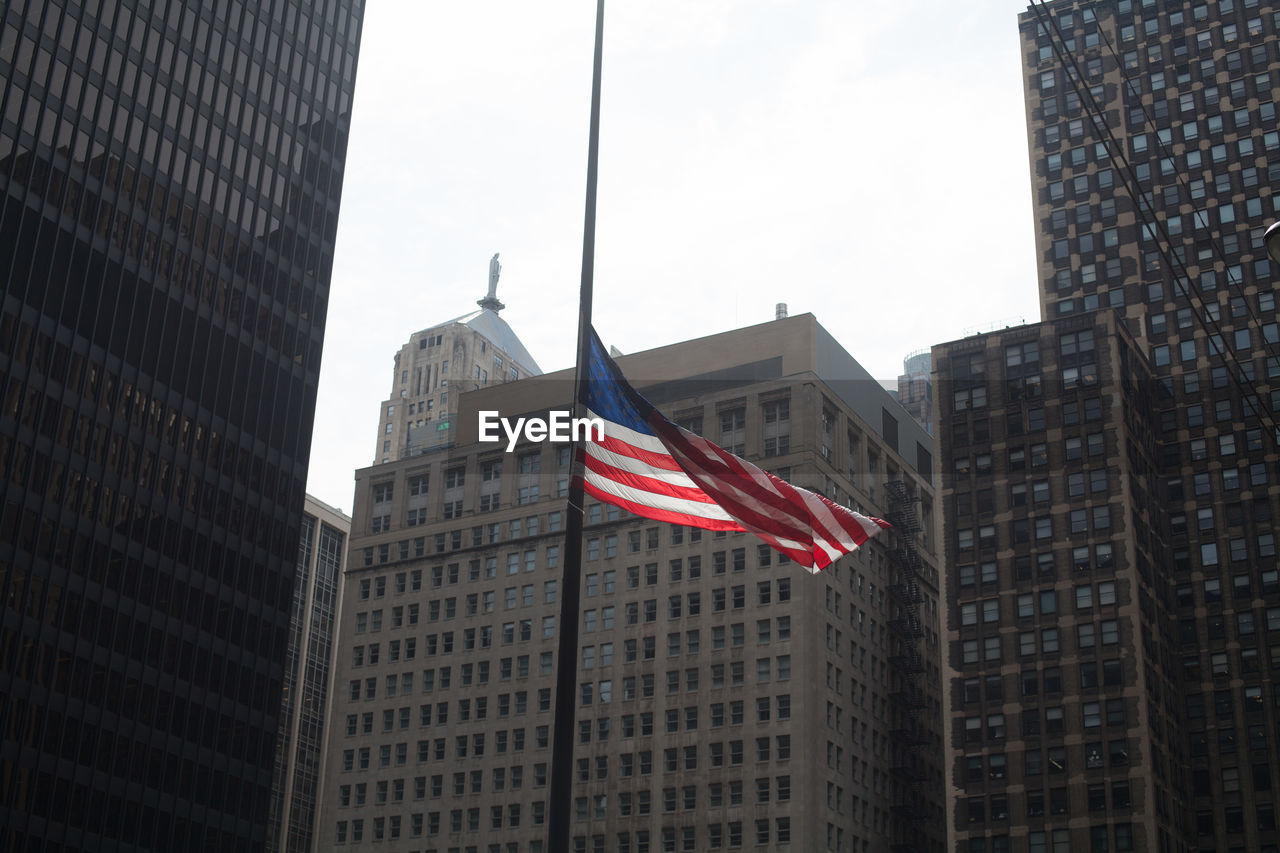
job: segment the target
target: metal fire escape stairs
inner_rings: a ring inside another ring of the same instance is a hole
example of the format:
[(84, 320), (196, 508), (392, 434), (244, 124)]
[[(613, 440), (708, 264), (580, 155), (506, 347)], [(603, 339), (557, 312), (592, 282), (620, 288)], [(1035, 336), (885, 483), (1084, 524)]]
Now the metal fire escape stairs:
[(913, 498), (902, 480), (886, 482), (888, 502), (887, 520), (893, 525), (891, 555), (894, 582), (890, 586), (889, 591), (894, 600), (894, 617), (889, 623), (893, 644), (890, 662), (894, 678), (892, 745), (891, 773), (894, 778), (894, 802), (891, 810), (898, 819), (891, 849), (894, 853), (924, 853), (936, 847), (926, 827), (937, 818), (924, 788), (932, 771), (927, 756), (932, 739), (923, 717), (928, 713), (929, 699), (925, 687), (927, 669), (922, 651), (925, 633), (921, 612), (924, 596), (920, 581), (924, 566), (914, 544), (921, 527)]

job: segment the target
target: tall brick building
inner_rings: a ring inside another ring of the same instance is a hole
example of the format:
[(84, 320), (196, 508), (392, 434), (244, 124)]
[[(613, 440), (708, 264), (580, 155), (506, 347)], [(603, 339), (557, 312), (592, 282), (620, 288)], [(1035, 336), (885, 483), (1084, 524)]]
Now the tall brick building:
[(1280, 490), (1275, 421), (1280, 364), (1275, 306), (1276, 278), (1261, 243), (1262, 232), (1280, 213), (1273, 190), (1280, 167), (1275, 95), (1280, 78), (1276, 11), (1258, 0), (1184, 3), (1160, 0), (1038, 3), (1020, 17), (1043, 322), (934, 347), (947, 576), (953, 838), (956, 851), (1138, 850), (1274, 852), (1280, 752), (1280, 598), (1274, 527)]

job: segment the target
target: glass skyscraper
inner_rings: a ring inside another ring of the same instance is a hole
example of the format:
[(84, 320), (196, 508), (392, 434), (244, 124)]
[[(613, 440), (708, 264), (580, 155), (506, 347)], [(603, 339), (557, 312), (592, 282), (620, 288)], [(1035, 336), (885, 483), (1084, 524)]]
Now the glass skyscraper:
[(293, 596), (293, 612), (282, 694), (282, 717), (275, 749), (275, 782), (270, 814), (269, 852), (304, 853), (313, 849), (318, 786), (323, 774), (325, 717), (330, 699), (331, 666), (336, 614), (341, 610), (342, 574), (345, 568), (351, 518), (308, 494), (302, 521)]
[(301, 515), (362, 10), (359, 0), (169, 2), (17, 2), (5, 4), (0, 29), (0, 498), (0, 849), (243, 850), (264, 847)]

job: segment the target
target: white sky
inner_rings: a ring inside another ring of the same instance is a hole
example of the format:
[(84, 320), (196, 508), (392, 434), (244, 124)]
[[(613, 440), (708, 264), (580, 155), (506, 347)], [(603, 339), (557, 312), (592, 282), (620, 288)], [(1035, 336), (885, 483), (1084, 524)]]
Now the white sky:
[[(773, 319), (775, 302), (787, 302), (792, 315), (810, 311), (875, 377), (894, 379), (906, 354), (996, 323), (1038, 319), (1033, 227), (1017, 19), (1024, 0), (833, 0), (606, 0), (594, 322), (604, 341), (628, 353)], [(501, 252), (503, 314), (545, 371), (572, 366), (578, 310), (595, 3), (585, 0), (379, 0), (366, 6), (308, 486), (311, 495), (351, 512), (354, 470), (372, 463), (381, 402), (390, 392), (394, 354), (413, 332), (469, 311), (486, 291), (489, 258)]]

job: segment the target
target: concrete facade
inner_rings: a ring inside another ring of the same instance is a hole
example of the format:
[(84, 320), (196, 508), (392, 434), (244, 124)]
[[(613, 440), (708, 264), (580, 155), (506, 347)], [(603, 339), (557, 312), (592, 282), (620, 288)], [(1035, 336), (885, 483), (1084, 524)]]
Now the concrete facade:
[[(894, 533), (887, 533), (815, 576), (790, 565), (746, 534), (717, 534), (649, 522), (592, 502), (587, 505), (578, 668), (574, 851), (639, 851), (720, 849), (871, 851), (943, 849), (942, 714), (936, 549), (929, 533), (920, 535), (919, 675), (908, 679), (895, 664), (907, 645), (896, 630), (905, 610), (895, 595)], [(328, 764), (320, 816), (323, 849), (543, 852), (565, 503), (570, 471), (567, 445), (522, 445), (508, 455), (501, 445), (475, 443), (475, 411), (494, 408), (509, 416), (567, 406), (570, 397), (570, 370), (461, 395), (455, 446), (358, 471), (351, 556), (344, 582)], [(809, 314), (619, 358), (623, 373), (673, 419), (740, 451), (761, 466), (872, 515), (886, 515), (887, 482), (899, 483), (930, 532), (934, 527), (933, 459), (928, 436)]]

